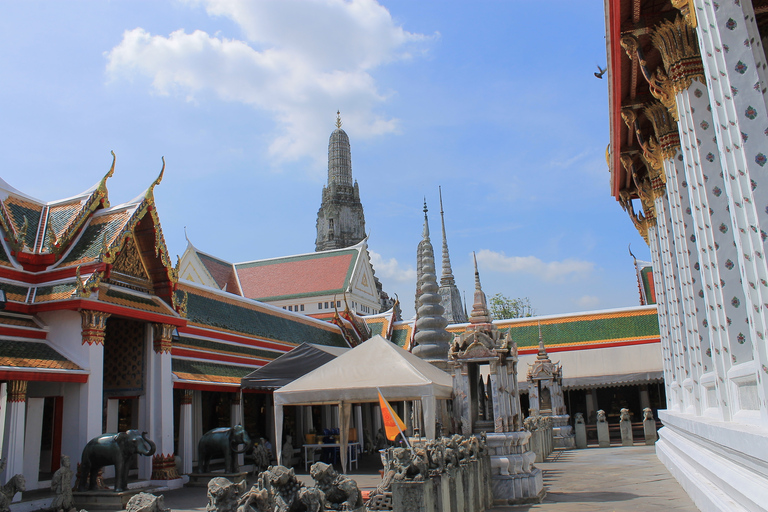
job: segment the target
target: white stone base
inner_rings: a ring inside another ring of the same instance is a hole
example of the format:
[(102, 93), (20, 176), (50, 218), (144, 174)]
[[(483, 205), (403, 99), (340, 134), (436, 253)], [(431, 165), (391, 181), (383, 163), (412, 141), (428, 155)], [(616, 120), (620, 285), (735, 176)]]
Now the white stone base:
[(754, 511), (765, 510), (768, 505), (768, 428), (731, 422), (723, 422), (696, 416), (660, 410), (659, 416), (665, 426), (659, 431), (659, 439), (656, 445), (657, 455), (702, 511)]

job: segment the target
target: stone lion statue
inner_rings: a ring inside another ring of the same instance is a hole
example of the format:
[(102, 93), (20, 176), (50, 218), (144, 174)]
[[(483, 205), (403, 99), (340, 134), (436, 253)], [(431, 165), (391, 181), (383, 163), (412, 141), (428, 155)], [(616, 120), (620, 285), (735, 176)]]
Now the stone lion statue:
[(653, 413), (651, 408), (644, 408), (643, 411), (643, 420), (649, 420), (653, 421), (654, 420)]
[(331, 465), (321, 462), (315, 462), (310, 469), (310, 475), (315, 482), (315, 487), (324, 493), (325, 497), (325, 505), (328, 510), (363, 511), (364, 507), (361, 493), (355, 481), (344, 475), (339, 475)]
[(607, 420), (605, 411), (601, 409), (597, 411), (597, 422), (600, 423), (606, 422)]
[(267, 473), (268, 484), (272, 490), (275, 505), (274, 512), (322, 512), (324, 508), (325, 495), (319, 488), (307, 488), (296, 478), (294, 470), (279, 465), (271, 467), (262, 474)]
[(575, 423), (578, 424), (584, 424), (585, 422), (583, 413), (579, 412), (575, 413)]
[(620, 411), (620, 421), (623, 422), (629, 422), (631, 421), (630, 417), (630, 413), (629, 409), (623, 407)]

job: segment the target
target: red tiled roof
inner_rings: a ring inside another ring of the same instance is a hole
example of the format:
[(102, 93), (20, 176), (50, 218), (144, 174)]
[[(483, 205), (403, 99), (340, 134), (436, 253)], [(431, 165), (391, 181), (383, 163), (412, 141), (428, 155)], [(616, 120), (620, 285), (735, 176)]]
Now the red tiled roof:
[(226, 284), (226, 291), (232, 293), (239, 294), (240, 292), (235, 275), (234, 269), (232, 264), (223, 261), (200, 252), (196, 252), (198, 257), (216, 283), (221, 289), (225, 289)]
[(348, 285), (358, 252), (357, 248), (327, 253), (318, 253), (249, 263), (235, 264), (245, 298), (261, 300), (311, 296), (336, 292), (341, 293)]

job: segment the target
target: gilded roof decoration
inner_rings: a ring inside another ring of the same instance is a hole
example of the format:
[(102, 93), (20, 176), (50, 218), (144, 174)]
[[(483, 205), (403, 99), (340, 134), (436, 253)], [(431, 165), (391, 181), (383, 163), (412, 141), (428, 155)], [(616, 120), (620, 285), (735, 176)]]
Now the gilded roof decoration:
[(75, 244), (58, 266), (61, 267), (84, 264), (100, 260), (107, 262), (109, 253), (104, 251), (105, 239), (108, 246), (114, 245), (135, 213), (126, 208), (115, 211), (107, 211), (93, 215)]

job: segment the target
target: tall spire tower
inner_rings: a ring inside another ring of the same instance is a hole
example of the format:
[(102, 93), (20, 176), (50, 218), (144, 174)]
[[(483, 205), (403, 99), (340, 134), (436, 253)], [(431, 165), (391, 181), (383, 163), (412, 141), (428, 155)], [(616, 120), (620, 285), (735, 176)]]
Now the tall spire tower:
[(317, 232), (316, 241), (316, 251), (321, 251), (348, 247), (356, 244), (365, 238), (365, 224), (363, 207), (360, 201), (358, 183), (352, 179), (350, 142), (347, 133), (341, 128), (342, 122), (337, 110), (336, 129), (331, 133), (328, 149), (328, 181), (322, 192), (322, 202), (318, 213), (316, 227)]
[(451, 266), (447, 241), (442, 198), (441, 187), (439, 187), (440, 207), (442, 230), (442, 275), (440, 281), (439, 294), (441, 298), (441, 304), (444, 309), (444, 316), (449, 324), (459, 323), (463, 323), (467, 321), (467, 316), (462, 304), (461, 295), (456, 285)]
[(418, 305), (414, 339), (416, 345), (413, 349), (413, 354), (430, 361), (446, 361), (451, 338), (451, 334), (445, 330), (448, 321), (443, 317), (444, 311), (440, 303), (434, 259), (434, 251), (429, 236), (429, 230), (426, 203), (424, 210), (425, 216), (423, 238), (419, 245), (420, 272)]

